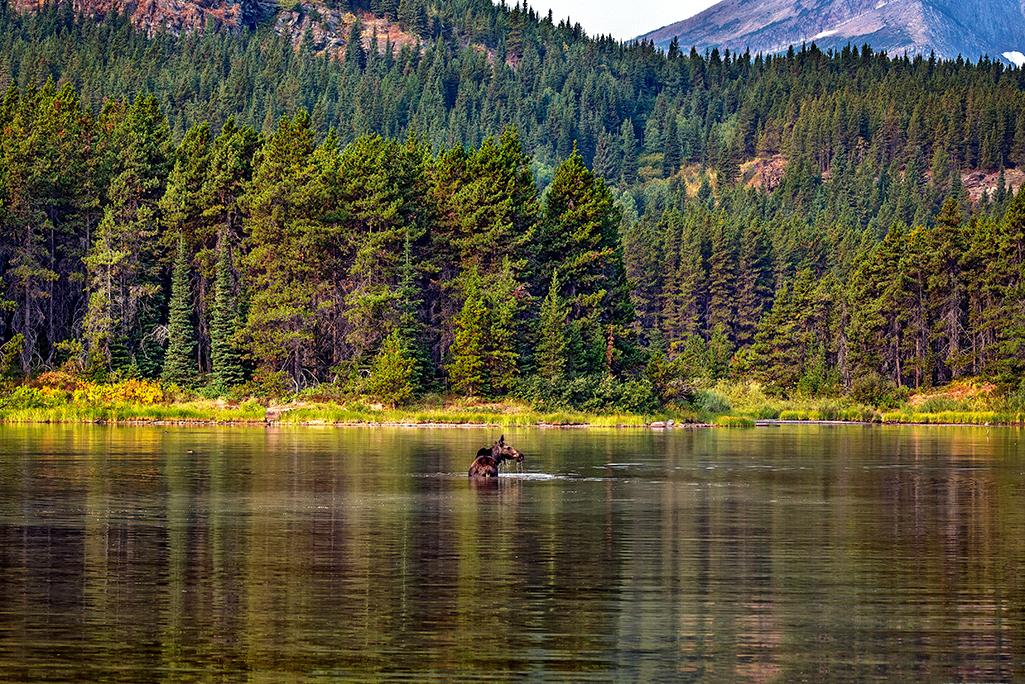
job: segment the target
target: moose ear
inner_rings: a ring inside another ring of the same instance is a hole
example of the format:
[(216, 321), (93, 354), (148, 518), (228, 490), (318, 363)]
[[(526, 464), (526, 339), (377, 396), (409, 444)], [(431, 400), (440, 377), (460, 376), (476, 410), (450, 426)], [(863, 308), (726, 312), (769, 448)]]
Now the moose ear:
[(502, 435), (498, 443), (500, 446), (504, 446), (505, 444), (505, 442), (504, 435)]

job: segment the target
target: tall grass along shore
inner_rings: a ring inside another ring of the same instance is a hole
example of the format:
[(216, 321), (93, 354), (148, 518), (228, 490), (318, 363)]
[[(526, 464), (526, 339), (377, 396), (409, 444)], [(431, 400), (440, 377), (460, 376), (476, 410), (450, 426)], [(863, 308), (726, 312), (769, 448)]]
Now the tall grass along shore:
[(215, 398), (145, 380), (128, 379), (106, 384), (50, 377), (30, 383), (7, 386), (0, 394), (0, 424), (44, 423), (329, 425), (663, 428), (706, 426), (744, 428), (767, 422), (956, 425), (1025, 425), (1025, 411), (987, 384), (964, 383), (910, 395), (897, 404), (878, 407), (864, 405), (845, 397), (832, 398), (772, 397), (756, 384), (720, 383), (695, 391), (690, 401), (650, 413), (610, 410), (590, 410), (537, 406), (519, 400), (489, 402), (434, 396), (410, 406), (389, 407), (356, 397), (330, 396), (324, 390), (276, 397), (246, 396)]

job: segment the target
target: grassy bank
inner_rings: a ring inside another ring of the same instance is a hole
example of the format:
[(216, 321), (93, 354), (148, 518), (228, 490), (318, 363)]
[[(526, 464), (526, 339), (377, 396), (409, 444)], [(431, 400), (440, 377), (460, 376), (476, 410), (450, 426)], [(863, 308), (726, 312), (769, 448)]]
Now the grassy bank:
[(538, 410), (523, 402), (509, 401), (491, 403), (433, 397), (414, 407), (389, 408), (364, 402), (296, 397), (276, 401), (249, 399), (234, 401), (206, 399), (144, 381), (131, 380), (109, 385), (80, 384), (72, 388), (17, 386), (0, 394), (0, 423), (91, 423), (344, 425), (461, 426), (530, 427), (593, 427), (628, 428), (705, 425), (727, 428), (750, 428), (763, 421), (947, 425), (1025, 425), (1025, 412), (987, 385), (962, 384), (924, 394), (909, 395), (900, 405), (880, 408), (861, 404), (850, 398), (781, 398), (768, 395), (756, 384), (720, 383), (696, 391), (688, 405), (651, 414)]
[(676, 411), (647, 415), (613, 412), (600, 413), (576, 411), (539, 411), (519, 402), (489, 403), (435, 400), (420, 405), (393, 409), (363, 402), (314, 401), (293, 398), (282, 401), (248, 399), (243, 401), (205, 400), (163, 388), (153, 383), (131, 381), (112, 385), (89, 385), (70, 390), (21, 386), (0, 395), (0, 423), (101, 423), (339, 425), (472, 425), (506, 427), (548, 426), (643, 427), (655, 422), (672, 420), (679, 423), (694, 423), (696, 419), (694, 412)]
[(459, 404), (433, 408), (382, 409), (363, 405), (314, 404), (296, 406), (282, 413), (279, 420), (283, 424), (309, 425), (314, 424), (341, 425), (364, 424), (417, 425), (483, 425), (505, 427), (555, 426), (624, 427), (643, 427), (653, 422), (673, 419), (673, 416), (650, 416), (621, 413), (602, 414), (570, 411), (560, 412), (542, 412), (517, 404), (504, 404), (485, 407)]
[(529, 410), (517, 410), (505, 412), (482, 412), (469, 407), (453, 407), (442, 409), (391, 409), (379, 410), (358, 406), (346, 406), (334, 404), (299, 404), (265, 407), (259, 404), (231, 406), (209, 401), (178, 404), (150, 405), (124, 403), (104, 406), (68, 405), (0, 410), (0, 423), (14, 424), (37, 423), (106, 423), (211, 424), (350, 425), (428, 425), (520, 427), (550, 426), (563, 427), (585, 426), (592, 427), (644, 427), (656, 421), (676, 420), (670, 416), (649, 416), (629, 414), (599, 414), (580, 412), (540, 412)]
[(715, 421), (719, 424), (736, 425), (739, 419), (749, 419), (753, 424), (758, 421), (856, 423), (913, 425), (1025, 425), (1025, 412), (1016, 399), (1000, 395), (994, 386), (967, 379), (942, 388), (918, 392), (909, 392), (895, 404), (878, 407), (859, 402), (851, 397), (812, 398), (799, 396), (785, 399), (766, 395), (758, 385), (724, 382), (698, 392), (696, 403), (712, 407), (723, 416)]

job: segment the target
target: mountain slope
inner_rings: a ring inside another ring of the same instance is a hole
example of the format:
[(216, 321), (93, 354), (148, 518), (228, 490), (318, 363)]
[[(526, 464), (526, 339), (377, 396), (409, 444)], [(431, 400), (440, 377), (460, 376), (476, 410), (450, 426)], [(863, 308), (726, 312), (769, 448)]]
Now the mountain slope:
[(813, 41), (824, 49), (852, 44), (867, 43), (877, 50), (884, 50), (891, 54), (927, 54), (934, 51), (939, 57), (954, 58), (961, 55), (972, 60), (987, 55), (1021, 64), (1025, 58), (1025, 3), (1021, 0), (980, 0), (973, 2), (958, 0), (766, 0), (755, 3), (744, 0), (724, 0), (707, 10), (687, 20), (657, 30), (640, 37), (665, 47), (676, 37), (684, 48), (695, 47), (699, 50), (714, 48), (769, 53), (785, 51), (789, 46)]
[[(231, 33), (269, 19), (275, 32), (290, 39), (295, 45), (307, 40), (313, 52), (341, 58), (354, 24), (360, 21), (362, 42), (366, 48), (376, 43), (379, 49), (389, 42), (395, 48), (418, 45), (423, 41), (421, 37), (395, 19), (375, 13), (355, 2), (342, 5), (325, 0), (295, 0), (287, 3), (270, 0), (71, 0), (70, 8), (74, 13), (98, 19), (114, 14), (124, 15), (135, 28), (152, 37), (160, 32), (177, 36), (199, 32), (209, 29)], [(62, 0), (12, 0), (12, 7), (19, 12), (42, 11), (48, 4), (56, 4)]]
[[(151, 35), (163, 31), (176, 35), (199, 31), (210, 25), (222, 30), (234, 30), (241, 26), (243, 21), (243, 4), (234, 0), (72, 0), (71, 7), (74, 12), (87, 16), (100, 17), (110, 14), (121, 14), (127, 16), (135, 27)], [(11, 4), (16, 11), (38, 11), (55, 0), (14, 0)]]

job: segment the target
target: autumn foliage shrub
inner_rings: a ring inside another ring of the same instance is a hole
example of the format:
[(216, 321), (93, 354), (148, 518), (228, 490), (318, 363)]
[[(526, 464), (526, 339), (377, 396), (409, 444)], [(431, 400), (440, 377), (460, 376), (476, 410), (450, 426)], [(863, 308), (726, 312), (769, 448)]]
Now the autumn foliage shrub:
[(77, 375), (62, 369), (48, 371), (41, 374), (30, 384), (34, 387), (44, 389), (60, 390), (64, 392), (71, 393), (88, 385), (89, 383)]
[(165, 399), (165, 393), (159, 383), (147, 380), (130, 379), (110, 384), (99, 384), (89, 383), (73, 392), (73, 402), (82, 404), (97, 405), (127, 403), (132, 403), (144, 405), (151, 405), (162, 403)]

